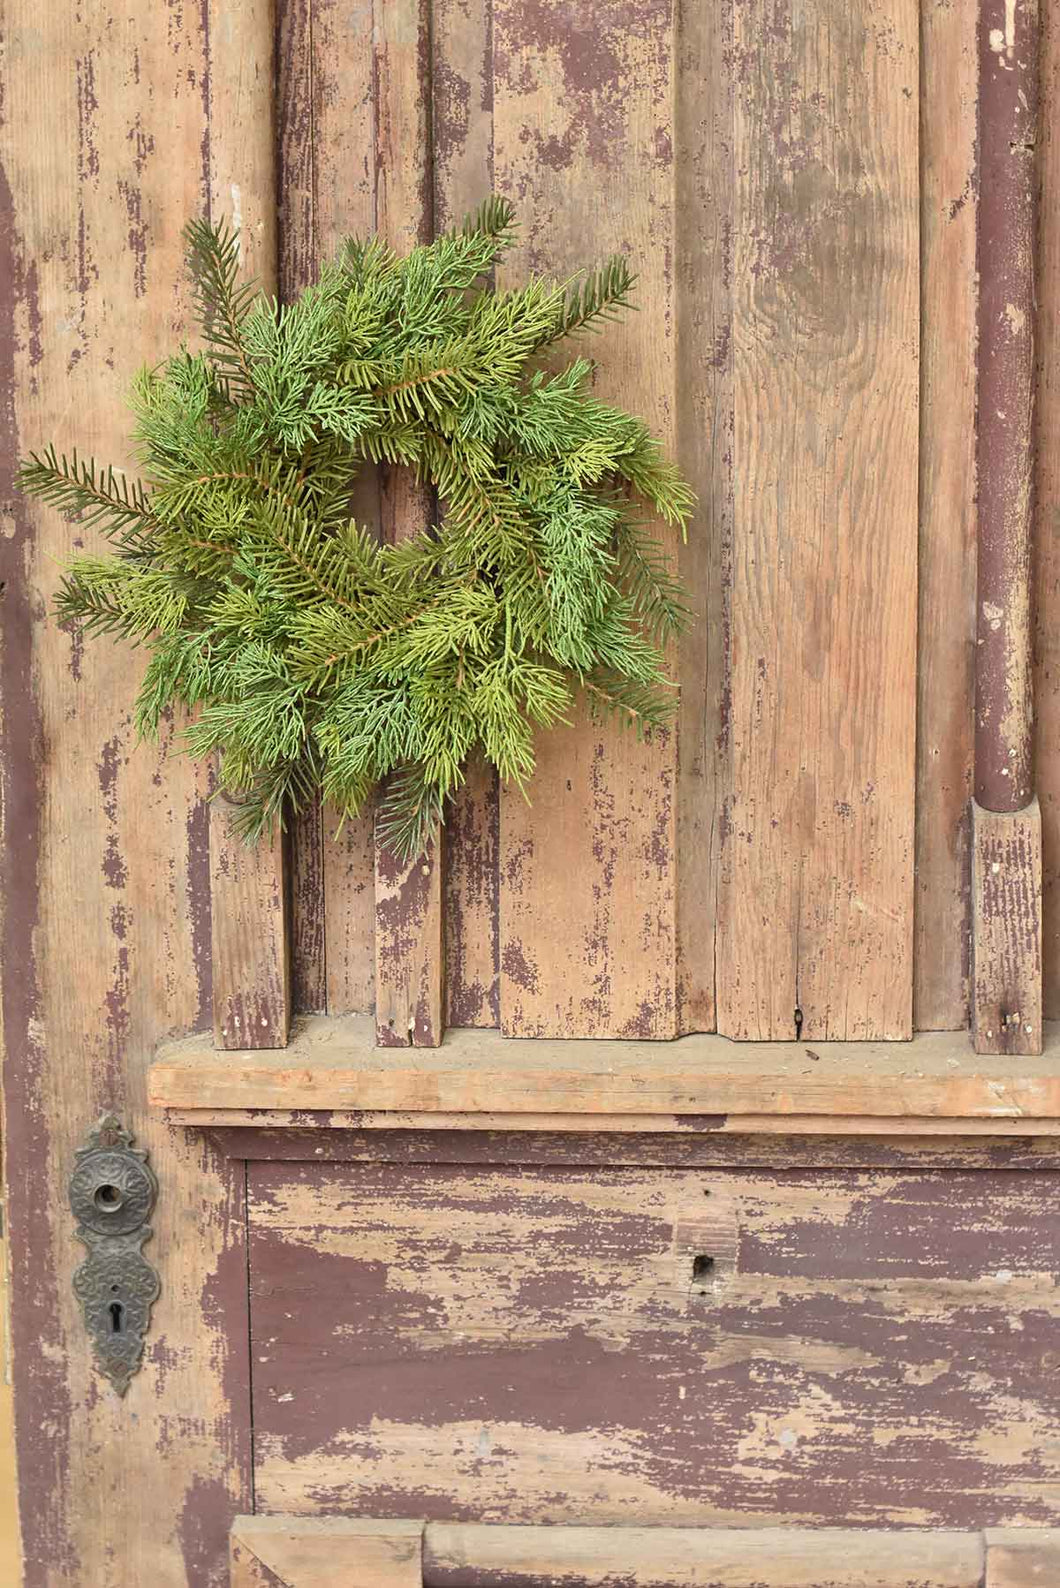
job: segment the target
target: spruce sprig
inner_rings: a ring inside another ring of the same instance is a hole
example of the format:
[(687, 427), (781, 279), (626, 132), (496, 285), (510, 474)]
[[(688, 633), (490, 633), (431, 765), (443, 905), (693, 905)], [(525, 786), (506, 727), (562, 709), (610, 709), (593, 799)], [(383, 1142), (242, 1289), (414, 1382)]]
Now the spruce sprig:
[[(635, 277), (622, 257), (561, 285), (534, 277), (515, 290), (495, 290), (491, 273), (515, 237), (512, 205), (493, 196), (459, 227), (401, 257), (376, 238), (348, 241), (312, 287), (282, 306), (241, 280), (236, 232), (194, 220), (185, 233), (204, 345), (139, 374), (131, 396), (143, 482), (50, 447), (23, 462), (22, 489), (103, 534), (114, 553), (75, 558), (56, 598), (59, 617), (87, 632), (120, 635), (149, 654), (135, 713), (139, 731), (151, 735), (174, 707), (190, 713), (182, 741), (193, 756), (218, 755), (221, 788), (237, 797), (236, 823), (250, 840), (321, 792), (343, 814), (357, 813), (378, 788), (380, 833), (403, 858), (419, 853), (436, 830), (476, 745), (519, 788), (533, 778), (535, 733), (568, 719), (576, 694), (642, 731), (664, 724), (674, 711), (663, 651), (689, 619), (685, 595), (643, 512), (686, 529), (694, 496), (641, 420), (593, 397), (588, 359), (546, 372), (538, 359), (566, 336), (600, 329), (630, 306)], [(348, 515), (356, 475), (378, 463), (411, 468), (439, 499), (439, 521), (392, 545)]]

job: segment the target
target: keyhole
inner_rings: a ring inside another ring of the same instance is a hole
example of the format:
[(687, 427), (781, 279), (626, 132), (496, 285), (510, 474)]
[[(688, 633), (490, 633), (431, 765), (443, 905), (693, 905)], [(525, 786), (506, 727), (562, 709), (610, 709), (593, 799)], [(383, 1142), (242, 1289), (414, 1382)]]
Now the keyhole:
[(111, 1333), (116, 1334), (122, 1334), (124, 1327), (124, 1313), (125, 1309), (122, 1303), (116, 1301), (109, 1304), (109, 1311), (111, 1322)]

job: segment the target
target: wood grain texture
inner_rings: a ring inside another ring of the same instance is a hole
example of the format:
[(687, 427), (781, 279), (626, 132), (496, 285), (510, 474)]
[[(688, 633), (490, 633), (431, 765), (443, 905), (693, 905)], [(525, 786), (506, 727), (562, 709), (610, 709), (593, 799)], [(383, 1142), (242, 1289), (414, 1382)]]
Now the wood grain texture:
[[(407, 248), (430, 239), (434, 231), (430, 125), (430, 14), (428, 0), (390, 0), (373, 11), (375, 107), (376, 228), (392, 245)], [(375, 963), (377, 1040), (385, 1045), (435, 1046), (444, 1032), (443, 839), (440, 835), (422, 856), (405, 863), (388, 849), (377, 833), (375, 844)], [(381, 480), (381, 525), (384, 538), (391, 542), (422, 531), (433, 519), (432, 493), (414, 482), (408, 472), (383, 468)]]
[(719, 801), (728, 783), (730, 604), (733, 507), (733, 356), (732, 352), (733, 130), (732, 12), (683, 3), (676, 6), (675, 155), (677, 457), (698, 498), (698, 508), (680, 552), (680, 571), (696, 615), (680, 647), (681, 709), (678, 727), (677, 842), (677, 985), (679, 1033), (715, 1029), (715, 944), (720, 833)]
[(249, 1516), (237, 1518), (231, 1532), (232, 1572), (231, 1588), (259, 1588), (259, 1584), (279, 1583), (284, 1588), (423, 1588), (422, 1557), (422, 1524), (411, 1521), (331, 1518), (324, 1522), (294, 1518)]
[(736, 493), (732, 581), (732, 784), (724, 815), (717, 969), (720, 1031), (739, 1038), (902, 1038), (911, 1035), (916, 620), (918, 237), (917, 191), (918, 18), (915, 3), (835, 0), (810, 11), (749, 0), (735, 10), (734, 60), (736, 73), (734, 327)]
[(996, 813), (973, 805), (973, 846), (972, 869), (973, 941), (972, 1034), (977, 1054), (1016, 1053), (1032, 1055), (1041, 1052), (1043, 1037), (1042, 1009), (1041, 820), (1037, 799), (1022, 811)]
[(839, 1529), (568, 1527), (495, 1526), (430, 1522), (424, 1533), (424, 1588), (522, 1588), (545, 1581), (563, 1588), (759, 1588), (766, 1583), (771, 1588), (981, 1588), (984, 1544), (977, 1534), (932, 1532), (899, 1534)]
[[(798, 1526), (977, 1528), (986, 1525), (1057, 1526), (1060, 1472), (1053, 1433), (1060, 1408), (1054, 1359), (1059, 1305), (1054, 1176), (996, 1173), (678, 1171), (253, 1162), (249, 1167), (257, 1505), (270, 1513), (411, 1512), (430, 1521), (769, 1526), (781, 1516)], [(735, 1232), (734, 1257), (701, 1275), (725, 1229)]]
[(1036, 459), (1037, 531), (1035, 538), (1036, 629), (1035, 634), (1036, 782), (1042, 817), (1043, 839), (1044, 1005), (1048, 1016), (1060, 1010), (1060, 622), (1056, 619), (1060, 608), (1060, 18), (1054, 5), (1041, 7), (1041, 102), (1039, 128), (1039, 225), (1037, 413)]
[(970, 1052), (965, 1033), (925, 1033), (911, 1043), (754, 1044), (697, 1034), (663, 1046), (651, 1042), (538, 1040), (532, 1047), (508, 1041), (497, 1032), (469, 1030), (451, 1033), (442, 1048), (403, 1061), (398, 1049), (374, 1047), (371, 1021), (352, 1018), (342, 1021), (310, 1020), (302, 1023), (290, 1048), (284, 1052), (217, 1055), (195, 1037), (172, 1045), (157, 1057), (149, 1076), (153, 1106), (186, 1110), (219, 1108), (389, 1110), (431, 1113), (642, 1115), (838, 1116), (876, 1120), (884, 1118), (1015, 1121), (1060, 1119), (1060, 1027), (1047, 1027), (1043, 1056), (1000, 1055), (985, 1063)]
[[(499, 784), (495, 769), (479, 754), (466, 765), (466, 781), (451, 802), (446, 821), (444, 924), (446, 948), (446, 1023), (458, 1026), (498, 1026), (499, 1020)], [(435, 223), (438, 231), (457, 225), (493, 188), (493, 107), (492, 14), (490, 0), (433, 0), (431, 77)]]
[[(266, 8), (247, 4), (207, 28), (207, 8), (44, 7), (13, 0), (4, 5), (0, 291), (4, 442), (0, 449), (4, 615), (0, 662), (3, 727), (2, 943), (5, 1139), (15, 1401), (26, 1588), (142, 1588), (144, 1582), (222, 1588), (231, 1515), (250, 1504), (246, 1385), (243, 1172), (200, 1139), (159, 1127), (145, 1109), (145, 1060), (164, 1035), (210, 1022), (210, 874), (205, 787), (168, 732), (159, 746), (137, 745), (131, 714), (140, 664), (103, 639), (86, 646), (56, 624), (50, 608), (63, 563), (82, 545), (102, 550), (98, 536), (17, 495), (11, 473), (17, 456), (56, 437), (116, 463), (130, 460), (130, 419), (121, 395), (140, 362), (153, 363), (193, 333), (180, 232), (186, 218), (205, 212), (213, 182), (220, 187), (226, 132), (218, 123), (212, 163), (206, 107), (239, 102), (227, 74), (250, 71)], [(163, 1282), (141, 1370), (121, 1402), (95, 1371), (69, 1281), (81, 1254), (74, 1239), (65, 1189), (75, 1148), (106, 1107), (116, 1109), (149, 1153), (161, 1185), (149, 1255)], [(243, 181), (236, 142), (230, 178)]]
[[(669, 0), (638, 0), (619, 6), (596, 0), (581, 7), (576, 27), (563, 0), (496, 0), (493, 12), (494, 78), (494, 163), (498, 189), (516, 201), (522, 225), (521, 243), (506, 263), (505, 281), (535, 270), (564, 275), (611, 252), (627, 253), (639, 277), (638, 310), (594, 340), (591, 352), (601, 358), (596, 390), (639, 411), (672, 453), (675, 439), (674, 380), (673, 19)], [(675, 734), (662, 732), (643, 742), (619, 726), (594, 724), (579, 705), (573, 726), (540, 736), (530, 807), (514, 788), (501, 794), (501, 1020), (509, 1036), (669, 1037), (675, 1035)], [(661, 543), (673, 547), (674, 537), (660, 530)]]
[(991, 1529), (985, 1533), (986, 1551), (985, 1588), (1045, 1588), (1046, 1584), (1060, 1582), (1060, 1529)]
[[(291, 1015), (288, 909), (285, 844), (279, 831), (250, 848), (230, 832), (232, 805), (220, 798), (209, 807), (213, 956), (214, 1029), (217, 1046), (284, 1046)], [(270, 7), (258, 4), (237, 11), (211, 0), (206, 17), (207, 35), (221, 67), (210, 73), (207, 86), (210, 135), (206, 143), (210, 215), (239, 227), (242, 268), (268, 292), (277, 290), (277, 265), (273, 154), (273, 33)]]
[(916, 814), (916, 887), (914, 921), (914, 1029), (960, 1029), (969, 1019), (970, 935), (969, 866), (973, 747), (975, 611), (975, 357), (977, 300), (975, 267), (976, 165), (977, 0), (959, 0), (943, 7), (926, 0), (921, 9), (921, 191), (920, 501)]

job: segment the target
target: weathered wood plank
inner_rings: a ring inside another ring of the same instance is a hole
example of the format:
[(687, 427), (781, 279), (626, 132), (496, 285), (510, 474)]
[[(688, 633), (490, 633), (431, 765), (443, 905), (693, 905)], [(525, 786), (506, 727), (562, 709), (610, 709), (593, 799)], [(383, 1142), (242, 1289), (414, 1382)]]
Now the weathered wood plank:
[[(291, 1017), (290, 956), (285, 847), (280, 831), (249, 848), (229, 830), (233, 808), (224, 797), (211, 804), (210, 835), (214, 1029), (219, 1048), (284, 1046)], [(222, 64), (208, 77), (209, 138), (206, 145), (209, 170), (209, 209), (214, 218), (226, 217), (239, 227), (243, 268), (270, 293), (277, 288), (276, 220), (273, 181), (273, 33), (269, 8), (257, 5), (235, 11), (211, 0), (209, 22), (212, 55)]]
[(373, 1047), (370, 1021), (306, 1021), (287, 1052), (219, 1056), (194, 1039), (170, 1046), (151, 1069), (151, 1099), (154, 1106), (183, 1109), (240, 1108), (397, 1110), (430, 1113), (637, 1115), (846, 1116), (852, 1119), (1039, 1121), (1060, 1117), (1060, 1027), (1047, 1028), (1043, 1056), (992, 1056), (988, 1065), (970, 1052), (965, 1033), (928, 1033), (911, 1043), (753, 1044), (696, 1034), (663, 1046), (650, 1042), (576, 1042), (541, 1039), (530, 1048), (490, 1031), (454, 1031), (441, 1048), (408, 1064), (395, 1049)]
[[(433, 193), (430, 151), (430, 17), (428, 0), (401, 0), (375, 10), (373, 22), (375, 104), (376, 228), (394, 246), (409, 247), (433, 235)], [(417, 860), (402, 862), (376, 835), (375, 850), (375, 961), (377, 1041), (400, 1046), (435, 1046), (444, 1032), (444, 970), (442, 874), (444, 841), (440, 835)], [(407, 472), (383, 469), (381, 484), (381, 521), (383, 537), (392, 542), (421, 530), (432, 521), (432, 494), (412, 480)]]
[(1060, 622), (1056, 621), (1060, 606), (1060, 28), (1052, 7), (1043, 7), (1041, 51), (1041, 93), (1038, 164), (1041, 187), (1039, 206), (1038, 338), (1036, 463), (1037, 527), (1034, 550), (1035, 563), (1036, 625), (1035, 636), (1036, 782), (1043, 824), (1044, 1004), (1048, 1016), (1060, 1012)]
[(286, 1588), (392, 1588), (423, 1588), (422, 1557), (422, 1524), (410, 1521), (333, 1518), (322, 1521), (292, 1517), (249, 1516), (237, 1518), (231, 1532), (232, 1588), (257, 1588), (276, 1583)]
[(698, 508), (680, 553), (680, 570), (696, 616), (680, 647), (681, 700), (677, 796), (677, 985), (679, 1033), (715, 1029), (715, 946), (720, 794), (727, 785), (731, 565), (733, 497), (733, 362), (732, 358), (733, 128), (732, 10), (692, 6), (677, 7), (675, 55), (676, 418), (677, 456), (698, 497)]
[[(208, 8), (143, 7), (120, 17), (94, 0), (75, 9), (8, 0), (4, 7), (0, 288), (4, 443), (0, 450), (5, 534), (0, 538), (4, 607), (0, 668), (3, 722), (3, 983), (6, 1209), (12, 1266), (11, 1317), (25, 1578), (28, 1588), (224, 1581), (230, 1515), (250, 1505), (245, 1326), (242, 1171), (201, 1141), (156, 1125), (144, 1105), (144, 1063), (163, 1035), (210, 1019), (210, 885), (206, 811), (196, 771), (168, 738), (157, 748), (136, 746), (131, 707), (140, 667), (124, 647), (98, 640), (85, 647), (55, 624), (50, 607), (62, 566), (77, 547), (102, 548), (97, 536), (18, 496), (10, 473), (19, 454), (56, 438), (117, 463), (130, 459), (130, 418), (120, 396), (141, 360), (152, 364), (192, 334), (180, 227), (209, 202), (205, 84), (212, 78), (216, 111), (228, 72), (251, 72), (258, 5), (207, 20)], [(121, 1402), (96, 1375), (69, 1280), (79, 1259), (65, 1191), (75, 1148), (106, 1106), (119, 1110), (149, 1154), (162, 1186), (149, 1253), (163, 1280), (142, 1369)], [(246, 133), (267, 137), (267, 120), (251, 116)]]
[[(565, 274), (613, 251), (627, 253), (639, 275), (638, 310), (593, 342), (601, 363), (597, 389), (639, 411), (674, 451), (673, 249), (673, 13), (668, 0), (641, 0), (631, 9), (593, 0), (581, 8), (576, 28), (562, 0), (527, 7), (516, 0), (496, 0), (493, 11), (494, 157), (497, 187), (519, 202), (523, 241), (505, 264), (506, 281), (533, 269)], [(668, 1037), (675, 1035), (675, 733), (658, 733), (643, 743), (619, 726), (592, 723), (587, 709), (579, 706), (572, 728), (554, 730), (537, 741), (538, 765), (529, 806), (517, 790), (501, 790), (501, 1019), (509, 1036)]]
[[(410, 1509), (430, 1521), (769, 1526), (782, 1516), (812, 1527), (974, 1528), (987, 1525), (1057, 1526), (1060, 1474), (1053, 1436), (1060, 1396), (1049, 1353), (1058, 1323), (1054, 1176), (998, 1173), (665, 1171), (274, 1162), (249, 1165), (257, 1504), (275, 1512)], [(736, 1250), (715, 1276), (723, 1230), (735, 1224)]]
[(916, 823), (916, 904), (914, 914), (914, 1028), (955, 1029), (968, 1024), (970, 961), (969, 857), (973, 746), (975, 609), (975, 407), (977, 154), (976, 150), (977, 0), (957, 0), (950, 5), (921, 4), (921, 232), (920, 499)]
[[(459, 1026), (495, 1026), (499, 1024), (499, 790), (496, 772), (482, 756), (474, 756), (468, 764), (466, 782), (453, 799), (446, 820), (444, 926), (446, 949), (446, 1023)], [(490, 34), (491, 12), (489, 0), (434, 0), (432, 11), (432, 120), (435, 218), (438, 231), (456, 225), (493, 189), (493, 69)]]
[(424, 1529), (424, 1588), (524, 1588), (525, 1583), (560, 1582), (567, 1588), (753, 1588), (768, 1583), (771, 1588), (980, 1588), (982, 1580), (983, 1542), (978, 1534), (933, 1532), (899, 1534), (877, 1530), (770, 1528), (565, 1527), (501, 1526), (432, 1522)]
[(732, 785), (724, 816), (717, 969), (720, 1030), (738, 1038), (903, 1038), (911, 1034), (917, 515), (918, 184), (917, 180), (918, 16), (914, 1), (833, 0), (812, 10), (749, 0), (735, 8), (736, 134), (733, 358), (735, 362), (734, 472), (736, 476), (732, 608)]
[(1024, 809), (1012, 812), (988, 812), (975, 802), (973, 809), (972, 897), (974, 926), (972, 996), (972, 1027), (975, 1050), (981, 1054), (1007, 1053), (1038, 1054), (1042, 1047), (1042, 1005), (1041, 818), (1037, 799)]

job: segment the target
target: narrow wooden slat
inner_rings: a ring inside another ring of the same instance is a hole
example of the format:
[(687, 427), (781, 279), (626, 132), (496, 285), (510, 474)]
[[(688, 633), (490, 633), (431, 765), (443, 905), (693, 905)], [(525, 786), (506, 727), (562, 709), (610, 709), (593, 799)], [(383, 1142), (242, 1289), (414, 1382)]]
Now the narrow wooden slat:
[[(284, 843), (279, 832), (250, 848), (231, 832), (232, 806), (220, 798), (211, 805), (210, 832), (214, 1032), (218, 1047), (273, 1047), (285, 1044), (290, 1021), (290, 965)], [(209, 0), (211, 64), (208, 80), (210, 131), (208, 142), (210, 211), (213, 218), (227, 217), (240, 231), (243, 267), (270, 293), (277, 289), (273, 130), (273, 34), (271, 6), (261, 3), (234, 8)]]
[(972, 988), (972, 1025), (975, 1050), (983, 1054), (1003, 1053), (1034, 1054), (1042, 1052), (1042, 1017), (1041, 818), (1036, 799), (1024, 811), (999, 813), (985, 810), (976, 803), (973, 808), (972, 902), (975, 922)]
[[(376, 223), (379, 233), (394, 245), (407, 248), (430, 238), (433, 230), (432, 177), (430, 159), (430, 28), (428, 0), (398, 0), (375, 11), (373, 38), (376, 92)], [(375, 956), (377, 1040), (384, 1045), (437, 1046), (444, 1028), (443, 994), (444, 980), (442, 872), (443, 838), (433, 841), (424, 855), (404, 863), (377, 836), (375, 850)], [(431, 494), (412, 480), (407, 471), (384, 471), (381, 486), (382, 535), (391, 542), (418, 532), (432, 521)]]
[(949, 6), (921, 6), (921, 208), (922, 294), (916, 889), (914, 920), (914, 1028), (955, 1029), (968, 1023), (970, 955), (969, 857), (974, 685), (975, 538), (976, 144), (976, 0), (956, 0)]
[(736, 9), (734, 436), (735, 504), (732, 609), (732, 783), (723, 817), (717, 965), (719, 1030), (738, 1038), (904, 1038), (911, 1034), (917, 540), (918, 125), (918, 15), (914, 0), (830, 0), (811, 9), (750, 0)]
[(560, 1527), (428, 1523), (423, 1538), (423, 1588), (524, 1588), (527, 1583), (560, 1582), (567, 1588), (758, 1588), (767, 1582), (770, 1588), (973, 1588), (981, 1588), (984, 1548), (979, 1534), (951, 1532), (900, 1533), (872, 1530), (774, 1528)]
[(696, 615), (681, 646), (677, 837), (678, 849), (677, 942), (678, 1029), (683, 1032), (715, 1028), (715, 944), (717, 880), (720, 833), (718, 804), (728, 756), (729, 581), (733, 513), (732, 210), (733, 103), (732, 10), (690, 6), (678, 8), (675, 144), (677, 295), (677, 450), (680, 463), (697, 492), (699, 505), (681, 553), (680, 569)]
[[(494, 155), (497, 187), (519, 201), (523, 241), (505, 263), (504, 281), (519, 279), (533, 268), (564, 275), (614, 251), (626, 252), (639, 277), (636, 312), (593, 340), (589, 351), (601, 361), (596, 390), (638, 411), (674, 451), (673, 240), (673, 15), (668, 0), (646, 0), (631, 27), (627, 11), (599, 0), (582, 5), (575, 26), (563, 0), (528, 7), (511, 0), (494, 5)], [(510, 1036), (669, 1037), (675, 1035), (675, 818), (676, 732), (660, 732), (642, 742), (620, 725), (595, 723), (580, 703), (572, 726), (539, 737), (529, 806), (516, 789), (501, 790), (501, 1020)], [(572, 31), (595, 42), (592, 49), (574, 48)], [(660, 542), (673, 548), (676, 536), (659, 529)]]
[(408, 1521), (332, 1518), (322, 1521), (313, 1518), (256, 1516), (237, 1518), (231, 1531), (231, 1588), (333, 1588), (422, 1588), (422, 1523)]
[[(350, 7), (345, 0), (308, 0), (310, 24), (299, 37), (299, 49), (309, 58), (300, 73), (306, 96), (299, 120), (312, 151), (311, 171), (312, 221), (307, 247), (310, 275), (335, 252), (345, 235), (367, 235), (376, 229), (376, 163), (373, 156), (375, 104), (374, 68), (367, 14)], [(333, 810), (322, 813), (322, 857), (325, 933), (326, 1007), (334, 1014), (373, 1009), (375, 992), (374, 819), (370, 810), (340, 825)], [(380, 519), (378, 475), (374, 469), (365, 471), (355, 488), (352, 510), (359, 522), (378, 527)], [(350, 49), (351, 33), (365, 46)]]
[[(468, 763), (466, 782), (453, 799), (446, 821), (444, 896), (444, 926), (446, 949), (445, 1018), (447, 1025), (495, 1027), (499, 1022), (499, 851), (499, 789), (496, 771), (479, 755)], [(435, 220), (438, 231), (458, 224), (493, 188), (492, 62), (489, 0), (432, 0), (432, 128)]]
[(1060, 26), (1053, 7), (1043, 11), (1038, 167), (1041, 185), (1039, 208), (1038, 337), (1036, 455), (1037, 531), (1034, 550), (1037, 611), (1035, 637), (1036, 781), (1043, 826), (1044, 1003), (1047, 1015), (1060, 1014), (1060, 623), (1057, 616), (1060, 611)]
[[(289, 302), (314, 279), (318, 267), (314, 167), (312, 0), (282, 0), (276, 11), (276, 154), (275, 187), (277, 214), (278, 291), (282, 302)], [(291, 1003), (294, 1013), (323, 1012), (327, 1007), (323, 825), (319, 799), (295, 814), (288, 828), (288, 860), (290, 904)]]

